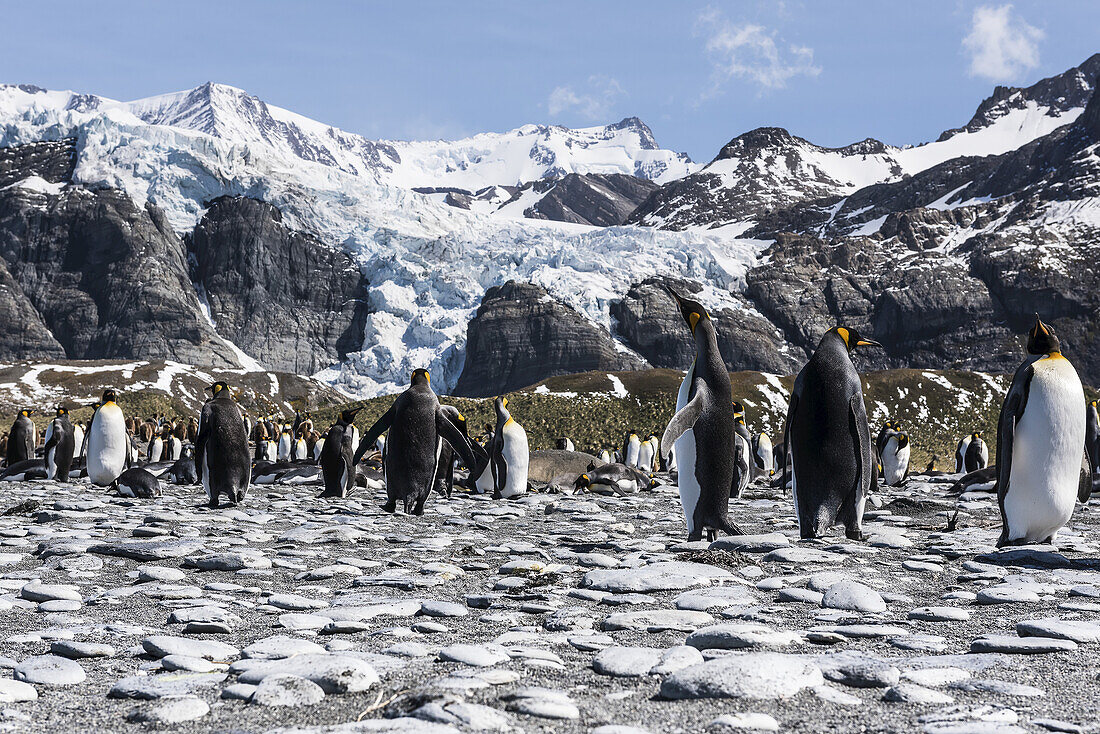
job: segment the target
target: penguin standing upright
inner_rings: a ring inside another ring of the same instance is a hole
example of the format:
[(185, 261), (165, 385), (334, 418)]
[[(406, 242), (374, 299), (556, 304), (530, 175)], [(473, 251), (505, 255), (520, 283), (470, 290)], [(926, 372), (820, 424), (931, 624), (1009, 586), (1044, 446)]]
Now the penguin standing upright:
[(282, 428), (278, 443), (277, 457), (279, 462), (286, 462), (292, 460), (293, 444), (290, 425), (286, 425)]
[(705, 530), (708, 539), (713, 540), (718, 530), (738, 536), (742, 532), (728, 517), (729, 498), (735, 477), (735, 435), (732, 393), (728, 371), (718, 348), (715, 326), (705, 308), (697, 302), (682, 298), (669, 289), (691, 331), (695, 343), (696, 355), (683, 380), (677, 399), (677, 410), (660, 440), (666, 457), (674, 450), (677, 463), (678, 488), (690, 540), (700, 540)]
[(876, 439), (876, 455), (881, 463), (885, 447), (890, 435), (900, 431), (900, 423), (896, 421), (887, 420), (881, 426)]
[(612, 458), (610, 452), (606, 449), (601, 449), (599, 456), (600, 460), (605, 463), (612, 463)]
[(888, 486), (900, 486), (908, 476), (910, 457), (910, 440), (908, 434), (894, 428), (887, 436), (880, 455), (880, 460), (883, 470), (883, 483)]
[(85, 427), (85, 423), (81, 421), (73, 424), (74, 444), (77, 458), (82, 457), (84, 452)]
[(99, 486), (111, 486), (132, 461), (132, 448), (124, 416), (120, 407), (116, 404), (117, 394), (113, 389), (107, 389), (104, 393), (101, 402), (93, 415), (86, 437), (87, 456), (86, 463), (89, 480)]
[[(877, 488), (877, 473), (860, 378), (851, 360), (851, 351), (861, 346), (881, 346), (876, 342), (863, 338), (854, 328), (834, 327), (823, 336), (815, 352), (796, 378), (787, 414), (785, 434), (786, 451), (790, 459), (794, 504), (802, 538), (818, 538), (838, 521), (844, 524), (847, 538), (863, 540), (862, 519), (867, 494)], [(784, 485), (788, 475), (784, 469)]]
[(966, 457), (968, 448), (972, 439), (975, 434), (967, 434), (957, 444), (955, 455), (955, 473), (966, 473)]
[(373, 447), (378, 436), (389, 431), (383, 464), (388, 499), (383, 509), (388, 512), (395, 512), (398, 498), (402, 500), (406, 514), (423, 515), (424, 505), (434, 485), (438, 469), (441, 441), (447, 441), (470, 467), (476, 467), (472, 473), (479, 473), (485, 462), (475, 460), (474, 450), (470, 443), (443, 413), (437, 397), (430, 385), (430, 376), (427, 370), (418, 367), (412, 374), (409, 387), (397, 397), (389, 409), (363, 436), (353, 458), (353, 465), (357, 465), (364, 455)]
[(573, 452), (575, 451), (575, 444), (567, 437), (560, 437), (555, 440), (555, 449)]
[(648, 438), (642, 441), (639, 448), (637, 468), (645, 472), (649, 472), (653, 471), (654, 453), (654, 447), (652, 442)]
[(11, 466), (16, 463), (34, 458), (36, 442), (36, 428), (30, 417), (33, 413), (33, 409), (25, 408), (20, 413), (15, 420), (9, 432), (6, 454), (7, 465)]
[(1086, 419), (1086, 449), (1092, 469), (1094, 475), (1100, 474), (1100, 408), (1095, 400), (1088, 403)]
[[(449, 499), (453, 493), (454, 479), (454, 471), (457, 454), (447, 441), (443, 441), (440, 448), (439, 469), (436, 479), (435, 490)], [(457, 408), (447, 405), (441, 405), (440, 411), (459, 429), (463, 436), (469, 440), (467, 423), (466, 419)], [(479, 445), (476, 449), (471, 441), (471, 449), (480, 456), (481, 450)]]
[(45, 460), (47, 471), (47, 478), (61, 482), (68, 482), (70, 469), (72, 464), (76, 445), (74, 431), (68, 415), (67, 407), (59, 405), (56, 409), (56, 415), (50, 425), (45, 446)]
[(971, 434), (965, 454), (964, 463), (965, 472), (969, 473), (984, 468), (988, 465), (988, 449), (987, 445), (982, 438), (981, 431)]
[(774, 449), (769, 436), (764, 432), (758, 432), (753, 438), (752, 450), (755, 464), (760, 473), (770, 477), (775, 475)]
[(325, 488), (322, 497), (346, 497), (355, 484), (355, 467), (353, 460), (355, 447), (352, 443), (352, 434), (350, 430), (356, 415), (363, 408), (359, 407), (341, 411), (337, 421), (329, 430), (323, 440), (317, 443), (322, 446), (319, 458)]
[(182, 443), (174, 431), (166, 431), (164, 438), (164, 450), (163, 459), (169, 461), (176, 461), (180, 458), (182, 449)]
[[(495, 401), (497, 420), (493, 449), (491, 453), (491, 464), (494, 481), (494, 498), (512, 498), (526, 493), (530, 455), (526, 431), (511, 416), (507, 408), (508, 399), (499, 395)], [(631, 434), (633, 440), (640, 446), (636, 434)]]
[(639, 456), (641, 447), (641, 443), (639, 437), (635, 432), (631, 431), (628, 435), (625, 442), (622, 455), (623, 457), (622, 463), (630, 467), (636, 468), (639, 463)]
[(651, 433), (647, 440), (652, 444), (653, 452), (653, 461), (652, 468), (646, 468), (645, 471), (657, 472), (661, 470), (660, 440), (656, 435)]
[(734, 411), (735, 451), (735, 473), (731, 490), (731, 496), (736, 498), (741, 496), (749, 484), (752, 472), (751, 453), (751, 438), (745, 420), (745, 409), (740, 402), (734, 401), (732, 406)]
[(147, 461), (150, 463), (156, 463), (161, 461), (163, 455), (164, 445), (162, 434), (158, 433), (149, 441), (146, 451)]
[(308, 457), (308, 450), (307, 441), (305, 435), (300, 432), (294, 441), (293, 446), (293, 460), (299, 462), (306, 461)]
[(1000, 414), (997, 443), (997, 488), (1003, 528), (997, 546), (1050, 542), (1071, 517), (1076, 499), (1087, 501), (1092, 482), (1079, 482), (1086, 431), (1083, 388), (1075, 368), (1061, 353), (1060, 342), (1052, 328), (1037, 317), (1026, 342), (1028, 357), (1015, 373)]
[(241, 411), (227, 384), (220, 381), (208, 387), (213, 396), (204, 403), (200, 414), (198, 435), (195, 444), (195, 463), (198, 477), (206, 492), (210, 509), (218, 507), (220, 495), (226, 494), (229, 504), (235, 505), (243, 501), (251, 479), (251, 464), (248, 448), (248, 440)]

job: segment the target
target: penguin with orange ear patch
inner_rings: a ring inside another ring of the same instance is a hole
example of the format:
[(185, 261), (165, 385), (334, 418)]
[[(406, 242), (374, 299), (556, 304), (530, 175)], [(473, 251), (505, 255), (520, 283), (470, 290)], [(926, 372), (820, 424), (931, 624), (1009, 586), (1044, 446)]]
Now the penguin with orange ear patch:
[(847, 538), (863, 540), (862, 519), (867, 495), (877, 487), (875, 447), (871, 440), (860, 378), (851, 360), (851, 351), (861, 347), (880, 347), (879, 343), (864, 338), (854, 329), (837, 326), (825, 333), (813, 355), (797, 376), (791, 395), (786, 421), (785, 444), (790, 461), (784, 468), (784, 487), (790, 474), (796, 514), (802, 539), (822, 537), (837, 522), (844, 524)]
[(728, 506), (736, 475), (736, 433), (732, 391), (728, 372), (718, 348), (715, 327), (705, 308), (697, 302), (683, 298), (669, 289), (691, 331), (696, 346), (696, 357), (686, 374), (677, 397), (677, 410), (659, 441), (666, 460), (674, 448), (677, 464), (677, 484), (690, 540), (701, 540), (704, 532), (713, 541), (719, 531), (738, 536), (742, 531), (728, 518)]

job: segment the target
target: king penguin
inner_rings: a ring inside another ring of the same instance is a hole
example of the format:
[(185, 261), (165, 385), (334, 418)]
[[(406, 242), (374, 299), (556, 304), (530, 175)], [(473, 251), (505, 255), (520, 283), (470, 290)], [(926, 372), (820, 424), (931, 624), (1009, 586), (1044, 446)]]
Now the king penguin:
[(34, 454), (36, 443), (36, 427), (30, 417), (33, 413), (33, 409), (25, 408), (20, 413), (15, 420), (9, 432), (6, 455), (7, 465), (11, 466), (16, 463), (34, 458)]
[[(822, 537), (837, 521), (844, 524), (847, 538), (863, 540), (862, 519), (867, 494), (877, 488), (877, 472), (860, 379), (851, 359), (851, 352), (860, 346), (882, 347), (876, 342), (862, 337), (856, 330), (838, 326), (825, 333), (813, 355), (797, 376), (791, 395), (786, 422), (785, 445), (790, 461), (794, 505), (802, 539)], [(784, 486), (788, 477), (784, 468)]]
[(1076, 499), (1087, 500), (1092, 484), (1079, 481), (1086, 431), (1083, 387), (1075, 368), (1061, 353), (1060, 342), (1053, 329), (1037, 317), (1029, 333), (1027, 347), (1028, 356), (1016, 372), (1001, 410), (997, 441), (997, 488), (1003, 528), (997, 546), (1050, 542), (1071, 517)]
[(641, 442), (636, 432), (631, 431), (628, 435), (624, 443), (623, 454), (623, 463), (627, 466), (636, 468), (639, 463), (639, 456), (641, 448)]
[(362, 407), (342, 411), (336, 423), (331, 427), (323, 440), (318, 442), (321, 447), (319, 458), (325, 488), (322, 497), (346, 497), (355, 484), (355, 468), (353, 461), (355, 447), (352, 442), (352, 434), (350, 430), (356, 415)]
[(132, 449), (123, 412), (116, 402), (117, 394), (113, 389), (107, 389), (104, 393), (100, 404), (95, 411), (86, 435), (87, 457), (86, 462), (89, 480), (99, 486), (111, 486), (132, 461)]
[(731, 489), (731, 495), (736, 498), (741, 496), (751, 480), (752, 469), (751, 456), (751, 437), (745, 421), (745, 410), (743, 404), (738, 401), (733, 401), (735, 440), (735, 472), (734, 483)]
[(982, 437), (982, 432), (981, 431), (971, 434), (966, 450), (964, 460), (964, 466), (965, 472), (969, 473), (984, 468), (988, 465), (988, 458), (989, 454), (988, 447)]
[(291, 433), (291, 429), (289, 425), (284, 425), (281, 431), (277, 446), (277, 457), (279, 462), (288, 462), (292, 460), (293, 446), (293, 442)]
[(970, 442), (975, 434), (968, 434), (959, 441), (956, 448), (955, 457), (955, 473), (966, 473), (966, 455)]
[(213, 394), (203, 405), (199, 420), (199, 430), (195, 445), (195, 464), (199, 479), (207, 495), (209, 508), (219, 507), (220, 495), (225, 494), (230, 505), (236, 505), (243, 501), (251, 479), (251, 464), (248, 447), (248, 438), (241, 410), (226, 383), (219, 381), (206, 388)]
[(654, 444), (647, 436), (647, 439), (641, 442), (638, 455), (638, 463), (637, 468), (645, 472), (650, 472), (654, 471), (653, 467), (654, 461)]
[(775, 475), (774, 449), (769, 436), (764, 432), (758, 432), (753, 438), (753, 448), (754, 463), (761, 474), (770, 477)]
[(430, 385), (430, 376), (427, 370), (418, 367), (412, 374), (409, 387), (396, 398), (391, 406), (362, 437), (353, 459), (353, 465), (357, 465), (364, 455), (372, 449), (378, 436), (388, 431), (383, 467), (386, 481), (387, 501), (383, 510), (393, 513), (399, 499), (403, 502), (405, 513), (423, 515), (425, 502), (433, 488), (438, 471), (441, 442), (446, 440), (470, 467), (475, 467), (472, 473), (479, 473), (484, 468), (485, 460), (477, 461), (470, 443), (443, 413), (437, 397)]
[(1086, 449), (1094, 476), (1100, 474), (1100, 408), (1097, 400), (1088, 403), (1086, 421)]
[(45, 459), (47, 471), (47, 478), (64, 483), (68, 481), (76, 445), (74, 430), (69, 418), (67, 407), (58, 405), (56, 409), (56, 415), (49, 427), (45, 448)]
[(910, 439), (908, 434), (895, 428), (886, 435), (886, 439), (880, 454), (880, 460), (883, 470), (883, 483), (888, 486), (899, 486), (903, 484), (909, 473), (910, 454)]
[(683, 298), (668, 288), (689, 327), (695, 343), (696, 355), (684, 378), (677, 397), (677, 410), (660, 440), (666, 460), (674, 448), (676, 458), (678, 489), (690, 540), (701, 540), (704, 532), (712, 541), (719, 530), (737, 536), (742, 532), (728, 517), (729, 498), (735, 477), (735, 434), (732, 392), (728, 371), (718, 348), (715, 327), (705, 308), (697, 302)]
[[(512, 498), (526, 493), (530, 455), (527, 435), (525, 429), (514, 420), (507, 409), (507, 397), (498, 396), (494, 402), (497, 419), (491, 462), (494, 481), (494, 498)], [(633, 440), (640, 445), (635, 434), (631, 434)]]

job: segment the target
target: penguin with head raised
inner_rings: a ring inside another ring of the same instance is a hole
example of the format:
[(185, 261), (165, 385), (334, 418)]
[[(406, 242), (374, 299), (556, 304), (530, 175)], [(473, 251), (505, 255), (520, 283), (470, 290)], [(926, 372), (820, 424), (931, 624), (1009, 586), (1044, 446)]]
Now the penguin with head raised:
[(37, 431), (35, 425), (30, 417), (35, 412), (29, 408), (23, 408), (16, 418), (9, 432), (6, 455), (7, 464), (10, 465), (33, 458), (37, 441)]
[(430, 384), (430, 376), (427, 370), (419, 368), (412, 373), (409, 387), (396, 398), (391, 406), (362, 437), (353, 459), (353, 465), (357, 465), (364, 455), (372, 449), (378, 436), (388, 431), (385, 456), (383, 463), (388, 500), (383, 508), (388, 512), (395, 512), (398, 499), (402, 501), (406, 514), (423, 515), (425, 502), (433, 488), (438, 471), (441, 442), (446, 441), (477, 474), (481, 471), (485, 462), (477, 462), (470, 443), (440, 409), (440, 403)]
[(206, 493), (210, 509), (218, 507), (221, 494), (225, 495), (230, 505), (236, 505), (243, 501), (251, 479), (251, 463), (248, 447), (248, 439), (240, 408), (226, 382), (219, 381), (208, 387), (212, 395), (203, 405), (199, 420), (199, 431), (195, 444), (195, 463), (198, 477)]
[(117, 395), (113, 389), (106, 389), (101, 402), (95, 412), (86, 435), (87, 456), (86, 461), (88, 476), (91, 482), (100, 486), (111, 486), (132, 462), (133, 451), (122, 410), (116, 403)]
[(171, 430), (166, 430), (164, 437), (164, 447), (163, 460), (175, 462), (180, 458), (182, 449), (182, 442), (175, 432), (174, 424)]
[(648, 472), (653, 471), (654, 455), (654, 445), (648, 437), (642, 441), (639, 448), (637, 468), (643, 471)]
[[(876, 465), (859, 375), (852, 362), (851, 352), (860, 347), (881, 347), (877, 342), (862, 337), (855, 329), (838, 326), (825, 333), (814, 353), (795, 380), (788, 409), (784, 442), (789, 459), (795, 509), (802, 539), (822, 537), (837, 522), (843, 523), (848, 539), (863, 539), (862, 520), (867, 495), (877, 487)], [(788, 477), (784, 469), (784, 485)]]
[(883, 422), (877, 435), (875, 444), (876, 450), (876, 455), (881, 463), (885, 446), (891, 434), (900, 431), (900, 425), (899, 421), (887, 420)]
[[(513, 498), (526, 493), (530, 455), (527, 435), (525, 429), (513, 419), (507, 408), (508, 401), (506, 397), (498, 396), (494, 403), (497, 419), (493, 448), (489, 453), (494, 482), (494, 498)], [(632, 434), (636, 442), (638, 436)]]
[(305, 422), (303, 421), (295, 438), (293, 444), (292, 460), (296, 462), (303, 462), (307, 460), (309, 456), (307, 438), (303, 427)]
[(290, 425), (287, 424), (282, 427), (277, 446), (277, 457), (279, 462), (288, 462), (292, 460), (294, 444)]
[(612, 463), (612, 458), (611, 453), (605, 448), (600, 450), (599, 455), (600, 460), (604, 463)]
[(982, 432), (978, 431), (970, 435), (964, 458), (964, 471), (968, 473), (985, 468), (988, 464), (988, 458), (989, 454), (988, 447), (982, 437)]
[(47, 478), (60, 482), (68, 482), (70, 469), (72, 465), (76, 447), (74, 430), (68, 414), (68, 409), (62, 405), (56, 407), (55, 416), (50, 425), (45, 445), (45, 460), (47, 471)]
[(997, 442), (997, 488), (1003, 528), (997, 546), (1050, 542), (1071, 517), (1076, 499), (1087, 501), (1092, 483), (1079, 481), (1087, 426), (1083, 386), (1073, 365), (1062, 355), (1060, 342), (1053, 329), (1037, 317), (1028, 335), (1026, 359), (1015, 373), (1000, 414)]
[(322, 442), (318, 442), (321, 446), (319, 461), (325, 488), (322, 497), (347, 497), (355, 482), (355, 466), (353, 462), (355, 447), (352, 442), (352, 435), (350, 429), (354, 422), (355, 417), (362, 407), (344, 410), (340, 413), (336, 422), (329, 430)]
[(957, 445), (955, 455), (955, 473), (966, 473), (966, 457), (968, 448), (971, 441), (975, 434), (968, 434), (960, 439)]
[(719, 351), (714, 324), (704, 306), (667, 289), (678, 305), (694, 339), (696, 355), (684, 378), (677, 397), (677, 409), (660, 440), (666, 459), (675, 450), (678, 488), (690, 540), (701, 540), (704, 533), (712, 541), (719, 530), (736, 536), (742, 532), (728, 517), (729, 498), (736, 476), (736, 435), (731, 385), (727, 368)]
[[(459, 455), (446, 440), (441, 445), (439, 463), (439, 473), (436, 479), (435, 490), (449, 499), (453, 493), (454, 479), (454, 469)], [(479, 464), (488, 464), (488, 459), (486, 452), (476, 441), (469, 441), (467, 420), (456, 407), (442, 404), (440, 409), (444, 416), (453, 423), (470, 443), (471, 448)], [(467, 467), (472, 473), (473, 467)]]

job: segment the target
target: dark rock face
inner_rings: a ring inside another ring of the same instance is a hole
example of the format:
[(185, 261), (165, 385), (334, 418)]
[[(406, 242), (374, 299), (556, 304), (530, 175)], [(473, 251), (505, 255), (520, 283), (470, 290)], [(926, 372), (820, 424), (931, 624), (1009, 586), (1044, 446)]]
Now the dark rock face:
[(659, 186), (652, 181), (622, 174), (569, 174), (556, 183), (536, 204), (523, 213), (526, 217), (600, 226), (613, 226), (622, 224), (630, 214)]
[(592, 370), (611, 371), (636, 369), (645, 365), (641, 359), (617, 350), (609, 334), (586, 320), (573, 309), (553, 300), (544, 289), (536, 285), (510, 281), (487, 290), (475, 318), (469, 322), (465, 365), (454, 391), (455, 395), (484, 397), (524, 387), (551, 376)]
[(341, 360), (348, 352), (362, 347), (367, 310), (366, 297), (367, 282), (355, 261), (347, 253), (327, 246), (311, 236), (287, 228), (277, 207), (246, 197), (225, 197), (214, 201), (186, 243), (193, 261), (192, 278), (206, 296), (217, 331), (269, 368), (301, 374), (312, 374)]
[[(687, 369), (695, 355), (694, 341), (679, 311), (664, 287), (670, 286), (683, 296), (690, 297), (701, 289), (698, 283), (662, 278), (651, 278), (632, 286), (623, 299), (612, 302), (610, 309), (612, 317), (616, 319), (615, 332), (654, 367)], [(739, 312), (723, 309), (710, 312), (717, 331), (719, 349), (730, 371), (753, 370), (787, 374), (797, 368), (800, 354), (785, 353), (782, 349), (782, 334), (766, 320), (752, 313), (746, 304), (746, 310)]]
[(75, 141), (70, 138), (59, 141), (49, 141), (5, 148), (0, 148), (0, 188), (4, 188), (30, 176), (38, 176), (51, 183), (66, 183), (70, 181), (76, 161)]

